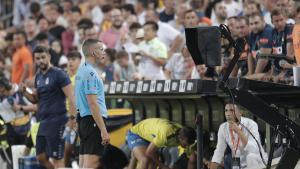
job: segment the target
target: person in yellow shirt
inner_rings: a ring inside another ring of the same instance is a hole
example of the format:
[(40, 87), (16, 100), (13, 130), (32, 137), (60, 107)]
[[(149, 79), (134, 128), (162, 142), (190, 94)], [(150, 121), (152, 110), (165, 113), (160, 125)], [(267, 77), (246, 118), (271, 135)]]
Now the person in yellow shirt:
[[(65, 162), (65, 166), (70, 167), (71, 167), (71, 160), (72, 152), (74, 148), (73, 146), (75, 139), (76, 138), (72, 136), (75, 135), (71, 132), (73, 132), (77, 129), (74, 128), (76, 128), (74, 124), (68, 123), (66, 128), (64, 132), (65, 146), (64, 156)], [(74, 89), (75, 83), (75, 78), (76, 74), (81, 62), (81, 54), (77, 51), (71, 51), (67, 54), (68, 62), (68, 74), (70, 78), (73, 89)], [(68, 112), (69, 110), (69, 102), (67, 99), (66, 106)]]
[(128, 131), (126, 140), (129, 147), (132, 151), (132, 155), (130, 163), (127, 169), (135, 169), (135, 160), (138, 160), (139, 164), (139, 169), (147, 169), (152, 166), (154, 169), (154, 165), (156, 165), (162, 169), (169, 169), (169, 167), (159, 161), (157, 155), (156, 157), (156, 152), (158, 148), (165, 147), (175, 147), (180, 145), (184, 148), (194, 143), (196, 138), (196, 133), (194, 129), (190, 127), (183, 127), (179, 124), (166, 119), (158, 118), (150, 118), (140, 122), (134, 126)]

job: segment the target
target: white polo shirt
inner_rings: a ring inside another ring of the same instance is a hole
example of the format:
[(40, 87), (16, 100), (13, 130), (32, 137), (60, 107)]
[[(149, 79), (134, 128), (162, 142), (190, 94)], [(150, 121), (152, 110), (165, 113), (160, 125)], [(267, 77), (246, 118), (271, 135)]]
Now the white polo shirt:
[[(143, 56), (142, 57), (138, 66), (138, 71), (145, 79), (150, 80), (161, 80), (165, 79), (164, 72), (163, 74), (162, 66), (157, 65), (153, 60), (147, 57)], [(157, 58), (160, 58), (167, 59), (167, 49), (165, 45), (157, 38), (155, 38), (150, 41), (146, 42), (146, 41), (141, 42), (139, 45), (139, 49), (146, 52), (153, 56)]]

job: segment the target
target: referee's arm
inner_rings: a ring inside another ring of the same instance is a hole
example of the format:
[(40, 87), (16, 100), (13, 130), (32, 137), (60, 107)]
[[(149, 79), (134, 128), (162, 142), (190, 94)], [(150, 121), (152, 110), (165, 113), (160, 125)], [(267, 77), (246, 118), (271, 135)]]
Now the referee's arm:
[(106, 128), (105, 124), (100, 111), (99, 104), (97, 102), (97, 95), (95, 94), (88, 94), (87, 96), (86, 94), (87, 101), (89, 105), (90, 110), (92, 114), (93, 118), (95, 121), (97, 125), (101, 132), (102, 142), (103, 145), (108, 144), (110, 141), (110, 139), (107, 131)]

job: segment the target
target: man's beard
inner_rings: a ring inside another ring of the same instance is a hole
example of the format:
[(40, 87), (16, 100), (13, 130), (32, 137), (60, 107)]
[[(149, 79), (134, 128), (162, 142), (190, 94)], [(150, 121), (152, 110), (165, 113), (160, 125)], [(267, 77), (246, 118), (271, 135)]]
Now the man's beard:
[(122, 25), (123, 24), (114, 24), (113, 27), (117, 29), (120, 29)]
[(38, 64), (40, 65), (38, 66), (41, 71), (43, 71), (47, 70), (48, 66), (48, 64), (40, 63), (42, 64)]

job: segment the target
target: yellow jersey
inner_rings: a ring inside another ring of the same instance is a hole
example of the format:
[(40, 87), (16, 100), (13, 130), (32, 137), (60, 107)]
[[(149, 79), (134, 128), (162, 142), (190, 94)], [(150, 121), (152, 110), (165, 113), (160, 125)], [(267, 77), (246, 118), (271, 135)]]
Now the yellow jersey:
[(177, 131), (183, 127), (178, 123), (173, 122), (166, 119), (156, 118), (150, 118), (142, 121), (137, 124), (131, 128), (131, 132), (138, 135), (144, 139), (155, 144), (158, 147), (172, 147), (180, 145), (177, 139)]
[[(72, 88), (72, 90), (74, 90), (75, 82), (75, 78), (76, 74), (72, 76), (70, 76), (70, 77)], [(69, 110), (69, 99), (67, 99), (66, 102), (66, 108), (68, 112)]]

